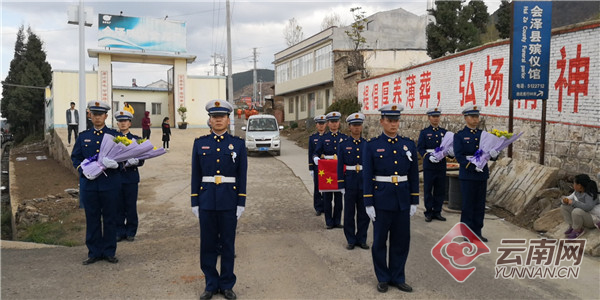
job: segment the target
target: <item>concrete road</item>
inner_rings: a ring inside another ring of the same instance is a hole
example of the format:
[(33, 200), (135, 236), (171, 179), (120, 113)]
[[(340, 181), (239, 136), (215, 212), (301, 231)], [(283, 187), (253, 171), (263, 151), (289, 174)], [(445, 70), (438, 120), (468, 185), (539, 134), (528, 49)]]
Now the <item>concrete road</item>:
[[(413, 286), (414, 292), (408, 295), (392, 287), (386, 295), (377, 292), (370, 251), (359, 249), (349, 251), (344, 248), (346, 244), (342, 229), (326, 230), (323, 217), (315, 217), (312, 205), (312, 184), (306, 166), (307, 152), (283, 138), (282, 156), (256, 155), (249, 158), (247, 207), (238, 225), (236, 272), (238, 281), (234, 289), (240, 299), (375, 299), (426, 298), (573, 298), (600, 299), (600, 261), (594, 258), (584, 258), (578, 280), (530, 280), (494, 279), (494, 269), (501, 238), (537, 238), (535, 234), (507, 223), (493, 216), (487, 216), (484, 231), (491, 253), (480, 257), (471, 265), (478, 269), (463, 283), (458, 283), (432, 258), (431, 249), (459, 219), (459, 215), (447, 214), (448, 222), (424, 223), (421, 208), (411, 222), (411, 248), (406, 269), (407, 283)], [(142, 299), (197, 299), (204, 289), (204, 279), (199, 267), (199, 226), (190, 209), (190, 154), (194, 138), (207, 132), (199, 129), (173, 130), (170, 153), (147, 162), (141, 169), (142, 178), (138, 207), (140, 214), (140, 229), (134, 242), (119, 242), (117, 251), (118, 265), (101, 262), (87, 266), (80, 265), (87, 255), (86, 247), (60, 247), (21, 249), (18, 243), (2, 243), (1, 264), (2, 271), (1, 292), (2, 299), (108, 299), (119, 298)], [(151, 141), (160, 146), (158, 130), (154, 128)], [(373, 242), (370, 228), (368, 242)]]

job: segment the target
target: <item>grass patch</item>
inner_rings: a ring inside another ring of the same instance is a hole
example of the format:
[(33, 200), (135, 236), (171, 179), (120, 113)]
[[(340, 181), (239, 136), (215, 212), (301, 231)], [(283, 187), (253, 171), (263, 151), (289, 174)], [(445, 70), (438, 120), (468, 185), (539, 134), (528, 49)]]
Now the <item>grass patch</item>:
[(11, 222), (12, 216), (11, 210), (9, 206), (3, 204), (2, 206), (1, 221), (1, 238), (4, 240), (11, 240), (12, 238), (12, 226)]
[[(22, 241), (55, 245), (70, 246), (68, 247), (81, 245), (81, 242), (74, 241), (69, 238), (69, 233), (61, 223), (57, 222), (48, 222), (46, 223), (38, 223), (34, 224), (26, 229)], [(75, 229), (80, 232), (81, 228), (80, 228)]]

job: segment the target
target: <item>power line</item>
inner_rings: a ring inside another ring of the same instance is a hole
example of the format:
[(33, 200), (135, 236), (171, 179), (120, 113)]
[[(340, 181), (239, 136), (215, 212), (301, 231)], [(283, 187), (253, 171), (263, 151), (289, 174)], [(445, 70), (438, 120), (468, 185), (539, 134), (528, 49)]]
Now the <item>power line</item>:
[(44, 90), (48, 87), (46, 86), (43, 87), (35, 86), (21, 85), (17, 84), (7, 83), (4, 81), (0, 82), (4, 85), (9, 86), (21, 87), (25, 88), (29, 88), (40, 89)]

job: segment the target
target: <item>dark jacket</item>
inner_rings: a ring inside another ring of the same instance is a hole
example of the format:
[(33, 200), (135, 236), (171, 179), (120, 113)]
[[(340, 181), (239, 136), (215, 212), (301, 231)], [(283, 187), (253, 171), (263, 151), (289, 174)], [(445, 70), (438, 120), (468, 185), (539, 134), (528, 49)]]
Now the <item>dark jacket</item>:
[(170, 141), (170, 137), (171, 133), (170, 126), (168, 122), (164, 122), (166, 123), (162, 123), (162, 141)]
[(149, 117), (150, 113), (149, 111), (145, 111), (144, 118), (142, 120), (142, 129), (150, 129), (150, 127), (151, 121)]

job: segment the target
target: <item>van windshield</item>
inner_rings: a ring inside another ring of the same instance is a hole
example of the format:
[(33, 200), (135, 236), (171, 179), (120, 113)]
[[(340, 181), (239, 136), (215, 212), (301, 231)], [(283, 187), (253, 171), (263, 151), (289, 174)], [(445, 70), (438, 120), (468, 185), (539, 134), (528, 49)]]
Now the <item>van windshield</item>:
[(276, 121), (275, 119), (259, 118), (255, 119), (253, 119), (249, 120), (248, 129), (248, 131), (276, 131), (278, 130), (277, 126)]

